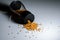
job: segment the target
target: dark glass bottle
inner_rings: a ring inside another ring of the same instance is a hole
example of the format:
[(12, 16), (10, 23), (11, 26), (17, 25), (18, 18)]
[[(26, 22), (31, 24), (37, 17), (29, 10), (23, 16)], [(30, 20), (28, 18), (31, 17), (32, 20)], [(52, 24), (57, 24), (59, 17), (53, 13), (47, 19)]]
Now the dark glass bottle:
[[(10, 5), (5, 5), (7, 4), (0, 3), (0, 11), (4, 11), (8, 13), (11, 17), (11, 21), (12, 20), (17, 23), (22, 24), (26, 24), (29, 19), (32, 23), (34, 20), (34, 15), (30, 12), (27, 10), (26, 9), (22, 2), (20, 1), (12, 1)], [(17, 10), (20, 10), (20, 12), (15, 11)], [(22, 12), (22, 10), (23, 10), (23, 11)]]
[[(10, 5), (11, 8), (13, 11), (16, 11), (16, 10), (22, 10), (23, 11), (17, 12), (18, 14), (14, 13), (11, 18), (14, 22), (16, 22), (16, 23), (25, 24), (28, 22), (29, 19), (32, 22), (34, 21), (34, 15), (32, 13), (26, 10), (25, 6), (23, 4), (21, 1), (13, 1)], [(21, 9), (22, 6), (22, 9)], [(22, 9), (23, 9), (23, 10)]]

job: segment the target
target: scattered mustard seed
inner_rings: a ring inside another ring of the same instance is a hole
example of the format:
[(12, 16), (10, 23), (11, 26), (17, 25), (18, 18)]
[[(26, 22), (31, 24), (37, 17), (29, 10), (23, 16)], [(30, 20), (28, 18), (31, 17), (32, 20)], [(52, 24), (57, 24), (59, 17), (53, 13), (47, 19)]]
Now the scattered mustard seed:
[(22, 31), (21, 29), (20, 32)]
[(11, 28), (11, 26), (7, 26), (10, 28)]
[(27, 37), (27, 35), (24, 36)]
[(31, 38), (30, 35), (29, 38)]
[(32, 31), (37, 30), (38, 24), (33, 22), (32, 24), (28, 19), (28, 23), (23, 25), (24, 27), (25, 28), (30, 31), (31, 31), (34, 30)]

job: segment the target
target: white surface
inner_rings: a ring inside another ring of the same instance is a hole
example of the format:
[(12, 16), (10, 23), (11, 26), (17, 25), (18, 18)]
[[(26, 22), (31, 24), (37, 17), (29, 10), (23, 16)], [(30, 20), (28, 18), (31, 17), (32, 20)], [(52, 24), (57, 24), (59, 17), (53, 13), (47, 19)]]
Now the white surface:
[[(0, 12), (0, 40), (60, 40), (59, 36), (60, 38), (60, 3), (59, 5), (60, 2), (58, 1), (51, 1), (45, 2), (47, 1), (43, 2), (45, 1), (36, 1), (38, 0), (34, 1), (28, 1), (30, 0), (26, 1), (22, 0), (22, 1), (26, 7), (27, 9), (28, 10), (35, 15), (35, 20), (33, 20), (39, 24), (42, 23), (42, 26), (37, 26), (42, 28), (41, 32), (38, 32), (34, 31), (36, 32), (29, 31), (29, 32), (28, 34), (26, 29), (22, 29), (22, 28), (24, 26), (20, 25), (22, 27), (19, 28), (18, 29), (18, 24), (16, 23), (14, 23), (10, 20), (9, 19), (5, 14), (4, 16), (4, 12)], [(12, 26), (10, 28), (7, 26)], [(22, 32), (18, 32), (21, 30), (22, 30)], [(8, 3), (6, 0), (5, 4), (7, 2)], [(27, 37), (24, 36), (27, 35)], [(34, 36), (35, 37), (32, 36), (33, 34)], [(31, 38), (30, 39), (30, 37), (31, 37)]]

